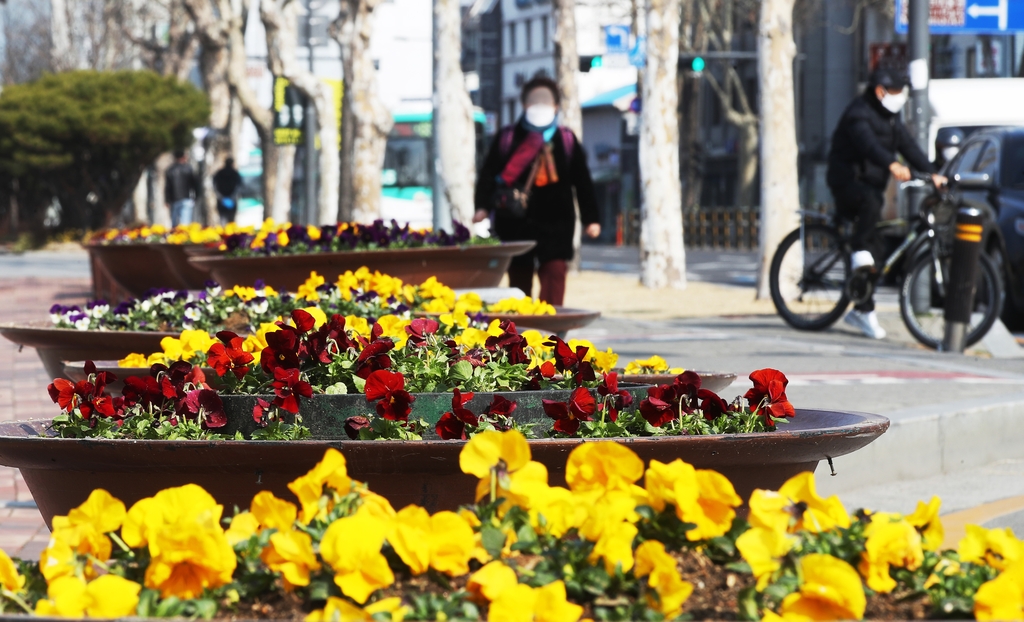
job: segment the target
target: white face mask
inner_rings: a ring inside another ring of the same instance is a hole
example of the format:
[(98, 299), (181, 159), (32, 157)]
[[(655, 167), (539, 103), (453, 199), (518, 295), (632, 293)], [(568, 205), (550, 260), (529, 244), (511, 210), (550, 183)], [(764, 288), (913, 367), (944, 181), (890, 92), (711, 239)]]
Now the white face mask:
[(882, 106), (893, 113), (898, 113), (906, 104), (908, 99), (908, 95), (905, 89), (903, 91), (897, 94), (886, 93), (882, 98), (881, 101)]
[(527, 122), (536, 127), (546, 127), (550, 125), (554, 122), (557, 112), (556, 107), (546, 104), (535, 104), (526, 108), (525, 113), (525, 118)]
[(942, 149), (942, 156), (945, 161), (950, 161), (957, 155), (959, 151), (959, 147), (947, 147)]

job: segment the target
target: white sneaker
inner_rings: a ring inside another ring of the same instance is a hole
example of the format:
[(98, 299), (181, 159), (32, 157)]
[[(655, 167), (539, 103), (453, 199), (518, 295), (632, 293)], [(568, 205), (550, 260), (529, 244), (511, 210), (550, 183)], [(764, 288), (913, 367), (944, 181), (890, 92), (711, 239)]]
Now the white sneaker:
[(874, 339), (884, 339), (887, 333), (880, 325), (877, 318), (877, 314), (873, 311), (869, 312), (863, 312), (853, 309), (845, 316), (844, 321), (862, 332), (868, 337)]
[(863, 268), (874, 268), (875, 264), (874, 259), (870, 251), (863, 250), (852, 253), (851, 258), (851, 267), (853, 271)]

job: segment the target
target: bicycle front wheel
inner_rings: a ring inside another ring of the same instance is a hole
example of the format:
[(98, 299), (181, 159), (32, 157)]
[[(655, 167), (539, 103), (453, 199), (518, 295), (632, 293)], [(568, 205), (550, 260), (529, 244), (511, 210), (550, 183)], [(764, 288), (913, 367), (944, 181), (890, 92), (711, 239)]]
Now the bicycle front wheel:
[[(921, 343), (930, 348), (939, 349), (944, 339), (945, 327), (944, 313), (946, 284), (949, 276), (950, 258), (935, 258), (929, 251), (917, 259), (904, 277), (900, 291), (900, 307), (902, 319), (911, 334)], [(991, 259), (983, 253), (979, 256), (979, 273), (973, 311), (965, 336), (965, 343), (968, 347), (979, 341), (990, 329), (1001, 312), (1004, 292), (998, 271)]]
[(834, 324), (848, 307), (849, 301), (845, 291), (845, 285), (850, 273), (850, 258), (837, 231), (830, 226), (814, 223), (793, 231), (783, 239), (773, 258), (770, 271), (770, 288), (773, 302), (779, 314), (788, 325), (800, 330), (822, 330)]

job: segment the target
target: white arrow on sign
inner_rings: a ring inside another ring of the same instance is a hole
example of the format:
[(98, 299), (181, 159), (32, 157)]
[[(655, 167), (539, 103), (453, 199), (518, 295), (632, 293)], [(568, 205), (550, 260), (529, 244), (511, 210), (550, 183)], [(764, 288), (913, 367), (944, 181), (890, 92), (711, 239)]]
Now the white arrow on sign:
[(978, 4), (971, 4), (967, 9), (967, 13), (971, 18), (976, 19), (980, 17), (998, 17), (998, 30), (1006, 30), (1008, 25), (1008, 0), (999, 0), (998, 6), (982, 6)]

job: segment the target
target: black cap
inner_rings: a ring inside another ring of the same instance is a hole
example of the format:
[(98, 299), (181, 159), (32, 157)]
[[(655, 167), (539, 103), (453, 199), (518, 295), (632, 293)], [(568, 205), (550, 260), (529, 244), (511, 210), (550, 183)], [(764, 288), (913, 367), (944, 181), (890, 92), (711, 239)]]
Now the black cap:
[(870, 85), (873, 87), (881, 85), (888, 90), (896, 90), (904, 88), (909, 85), (909, 79), (905, 71), (900, 69), (880, 67), (873, 71), (870, 78)]

